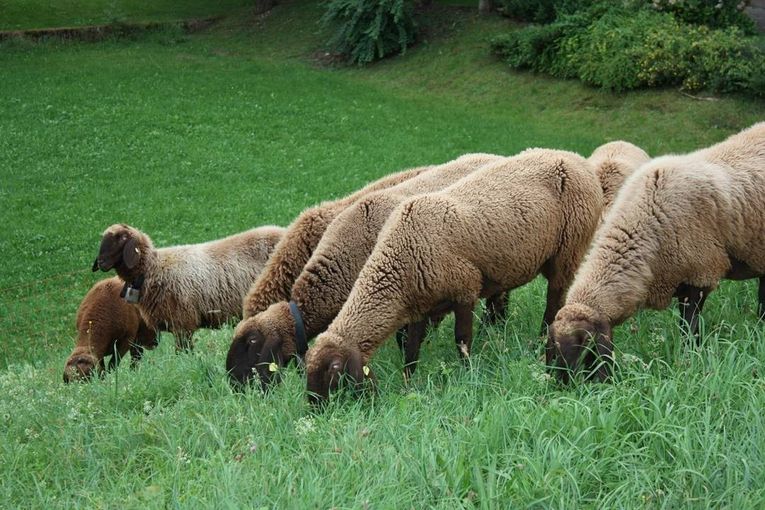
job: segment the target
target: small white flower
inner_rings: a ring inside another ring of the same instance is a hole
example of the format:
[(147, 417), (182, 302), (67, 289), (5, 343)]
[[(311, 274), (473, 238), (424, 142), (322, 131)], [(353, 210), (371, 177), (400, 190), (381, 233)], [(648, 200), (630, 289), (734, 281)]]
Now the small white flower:
[(622, 354), (622, 359), (624, 363), (629, 365), (638, 364), (645, 370), (648, 369), (648, 366), (642, 359), (635, 355), (627, 353)]
[(297, 420), (295, 428), (298, 435), (306, 435), (314, 432), (316, 428), (312, 419), (308, 417), (302, 417)]
[(190, 464), (190, 460), (186, 452), (179, 446), (178, 448), (177, 446), (177, 453), (176, 457), (178, 461), (179, 462), (183, 464)]

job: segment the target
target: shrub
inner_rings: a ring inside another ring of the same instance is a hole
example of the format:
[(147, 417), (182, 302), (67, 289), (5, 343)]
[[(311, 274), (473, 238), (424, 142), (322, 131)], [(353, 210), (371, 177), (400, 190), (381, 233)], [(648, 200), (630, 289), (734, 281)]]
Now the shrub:
[(321, 21), (326, 25), (336, 29), (328, 44), (333, 50), (346, 56), (351, 63), (363, 64), (396, 53), (404, 53), (407, 47), (415, 41), (417, 25), (414, 19), (414, 4), (412, 0), (330, 0), (327, 4), (327, 10)]
[(688, 90), (707, 89), (722, 92), (740, 91), (756, 95), (765, 95), (765, 54), (752, 37), (748, 37), (738, 28), (715, 29), (683, 23), (670, 14), (648, 10), (634, 11), (611, 9), (601, 15), (560, 16), (554, 23), (543, 26), (531, 26), (494, 40), (492, 44), (493, 50), (514, 68), (535, 70), (566, 78), (575, 77), (591, 85), (617, 91), (648, 87), (679, 85)]
[(585, 16), (568, 16), (553, 24), (541, 25), (532, 25), (524, 29), (511, 32), (497, 37), (491, 41), (492, 50), (496, 55), (505, 60), (515, 69), (528, 69), (541, 72), (548, 72), (560, 77), (576, 77), (576, 75), (569, 72), (568, 68), (560, 67), (559, 50), (559, 43), (588, 25), (590, 20)]
[(542, 0), (537, 2), (525, 0), (499, 0), (499, 4), (504, 14), (517, 19), (537, 23), (548, 23), (554, 21), (559, 15), (572, 14), (589, 9), (594, 6), (608, 6), (619, 5), (620, 1), (610, 0), (605, 1), (587, 0)]
[(744, 11), (750, 0), (651, 0), (649, 4), (655, 10), (670, 13), (677, 19), (689, 23), (699, 25), (706, 25), (712, 28), (723, 28), (731, 26), (735, 26), (749, 34), (755, 33), (755, 25), (753, 21)]
[(688, 51), (689, 45), (684, 33), (684, 26), (668, 14), (640, 11), (636, 13), (606, 13), (586, 28), (561, 42), (558, 57), (570, 70), (570, 74), (577, 76), (586, 83), (607, 89), (619, 91), (649, 86), (657, 86), (679, 83), (687, 72), (685, 60), (681, 57)]

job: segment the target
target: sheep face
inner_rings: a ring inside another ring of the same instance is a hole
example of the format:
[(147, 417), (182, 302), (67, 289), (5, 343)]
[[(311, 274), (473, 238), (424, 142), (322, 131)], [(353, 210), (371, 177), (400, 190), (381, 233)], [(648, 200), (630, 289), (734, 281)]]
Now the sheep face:
[(561, 382), (565, 384), (569, 382), (573, 371), (585, 370), (587, 379), (605, 380), (609, 377), (612, 349), (610, 323), (599, 313), (591, 308), (579, 304), (566, 306), (559, 311), (553, 324), (550, 326), (546, 351), (546, 362)]
[(89, 353), (85, 352), (73, 353), (66, 363), (63, 376), (64, 383), (79, 381), (84, 381), (90, 379), (94, 374), (103, 370), (103, 364), (96, 357)]
[(366, 378), (373, 377), (368, 368), (363, 366), (361, 354), (357, 348), (342, 346), (335, 342), (323, 341), (308, 351), (306, 360), (308, 400), (313, 405), (323, 404), (328, 398), (330, 393), (336, 391), (344, 379), (348, 382), (357, 390)]
[(138, 246), (137, 231), (126, 225), (117, 224), (110, 227), (103, 234), (98, 256), (93, 265), (93, 271), (100, 269), (105, 272), (123, 265), (129, 269), (131, 269), (137, 265), (141, 254)]
[(288, 350), (284, 344), (290, 341), (274, 331), (267, 331), (255, 316), (240, 323), (236, 331), (226, 359), (226, 368), (229, 374), (230, 381), (235, 388), (240, 389), (248, 385), (256, 373), (260, 381), (263, 391), (267, 391), (272, 384), (278, 383), (280, 379), (279, 370), (291, 359), (292, 355), (284, 351)]

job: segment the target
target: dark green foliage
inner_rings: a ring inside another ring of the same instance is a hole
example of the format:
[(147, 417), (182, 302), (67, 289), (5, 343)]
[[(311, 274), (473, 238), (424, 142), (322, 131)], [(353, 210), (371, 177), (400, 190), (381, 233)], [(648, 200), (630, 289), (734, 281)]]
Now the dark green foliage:
[(706, 89), (721, 92), (742, 92), (758, 95), (764, 95), (765, 55), (754, 39), (735, 26), (719, 29), (686, 24), (670, 14), (646, 9), (611, 9), (603, 13), (586, 12), (560, 17), (549, 25), (528, 27), (495, 39), (492, 43), (493, 51), (516, 69), (529, 69), (567, 78), (575, 77), (591, 85), (617, 91), (649, 87), (680, 85), (687, 90)]
[[(559, 42), (587, 26), (589, 20), (582, 16), (569, 16), (556, 23), (544, 25), (532, 25), (524, 29), (499, 36), (492, 41), (492, 48), (497, 55), (504, 59), (515, 69), (528, 69), (541, 72), (548, 72), (557, 67), (559, 48)], [(564, 69), (560, 68), (554, 75), (565, 77), (569, 77)]]
[(336, 31), (328, 43), (332, 50), (346, 56), (351, 63), (365, 64), (395, 53), (405, 53), (406, 48), (414, 42), (417, 34), (417, 25), (414, 19), (414, 3), (410, 0), (330, 0), (327, 4), (327, 10), (322, 19), (323, 23), (332, 27)]
[(754, 24), (750, 17), (745, 14), (744, 9), (749, 2), (740, 0), (608, 0), (604, 1), (586, 0), (544, 0), (536, 2), (527, 0), (498, 0), (503, 12), (508, 16), (521, 20), (536, 23), (550, 23), (564, 15), (572, 14), (595, 7), (601, 8), (617, 8), (621, 10), (649, 10), (669, 13), (679, 20), (691, 24), (706, 25), (712, 28), (722, 28), (730, 26), (736, 26), (750, 34), (754, 32)]
[(498, 0), (504, 14), (510, 17), (525, 21), (537, 23), (550, 23), (560, 16), (590, 10), (591, 8), (606, 9), (615, 6), (621, 5), (622, 2), (613, 0), (602, 1), (590, 0), (545, 0), (537, 2), (525, 0)]
[(744, 13), (744, 9), (749, 2), (740, 0), (652, 0), (649, 5), (653, 8), (663, 12), (671, 13), (677, 19), (689, 23), (699, 25), (706, 25), (713, 28), (722, 28), (730, 26), (736, 26), (748, 33), (754, 33), (754, 24), (752, 19)]

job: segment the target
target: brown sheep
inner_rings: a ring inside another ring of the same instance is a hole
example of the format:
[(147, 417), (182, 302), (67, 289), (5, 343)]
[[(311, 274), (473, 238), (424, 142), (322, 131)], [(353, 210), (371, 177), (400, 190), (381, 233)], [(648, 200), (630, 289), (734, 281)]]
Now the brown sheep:
[(277, 246), (261, 274), (250, 288), (243, 302), (243, 318), (248, 318), (267, 309), (271, 304), (288, 299), (294, 282), (311, 256), (329, 224), (345, 209), (368, 194), (394, 186), (420, 174), (430, 167), (419, 167), (413, 169), (391, 174), (369, 184), (360, 190), (346, 197), (333, 201), (324, 202), (304, 211), (289, 225), (283, 238)]
[[(404, 200), (415, 195), (440, 190), (487, 164), (504, 159), (499, 156), (483, 154), (470, 154), (431, 169), (388, 189), (371, 193), (340, 213), (327, 229), (293, 286), (288, 299), (272, 305), (266, 310), (244, 320), (238, 325), (225, 364), (233, 383), (246, 383), (257, 372), (264, 390), (276, 374), (275, 369), (298, 357), (303, 357), (307, 349), (307, 341), (325, 329), (336, 315), (345, 301), (361, 268), (373, 249), (380, 231), (393, 210)], [(418, 348), (425, 331), (425, 322), (421, 321), (409, 328), (407, 340), (401, 346), (410, 357), (414, 345)], [(407, 365), (411, 371), (415, 360), (407, 359)], [(495, 317), (500, 310), (494, 310)]]
[(103, 235), (99, 253), (92, 271), (115, 269), (119, 277), (128, 284), (125, 300), (135, 303), (143, 319), (149, 327), (158, 331), (171, 331), (175, 337), (177, 349), (192, 349), (192, 335), (198, 328), (216, 328), (232, 319), (240, 317), (242, 299), (265, 265), (267, 260), (284, 233), (284, 229), (272, 226), (260, 227), (222, 239), (205, 243), (156, 249), (148, 235), (128, 225), (116, 224), (107, 228)]
[(599, 220), (603, 201), (601, 187), (591, 167), (583, 157), (570, 152), (539, 149), (530, 149), (516, 156), (485, 167), (441, 191), (411, 198), (399, 206), (388, 221), (340, 313), (308, 352), (306, 360), (308, 397), (315, 403), (325, 400), (344, 374), (357, 383), (371, 375), (367, 363), (382, 341), (403, 324), (415, 322), (431, 311), (454, 310), (458, 352), (464, 358), (468, 356), (472, 339), (472, 310), (478, 298), (524, 285), (541, 272), (548, 280), (547, 304), (542, 325), (552, 321)]
[(645, 165), (628, 180), (596, 234), (595, 241), (550, 329), (546, 352), (547, 363), (564, 383), (570, 379), (569, 369), (585, 368), (588, 378), (605, 380), (610, 374), (613, 329), (642, 308), (665, 309), (674, 295), (678, 298), (682, 324), (687, 325), (692, 335), (697, 333), (699, 314), (707, 297), (721, 279), (760, 278), (760, 312), (764, 306), (763, 277), (765, 268), (765, 123), (760, 123), (711, 147), (688, 154), (660, 157)]
[(104, 372), (104, 357), (111, 355), (108, 367), (114, 368), (129, 350), (133, 364), (140, 360), (144, 349), (153, 349), (157, 344), (157, 332), (150, 329), (140, 317), (137, 309), (123, 300), (121, 294), (125, 283), (116, 276), (98, 282), (88, 292), (78, 308), (76, 323), (78, 335), (77, 342), (65, 365), (63, 377), (65, 382), (90, 378), (95, 371)]

